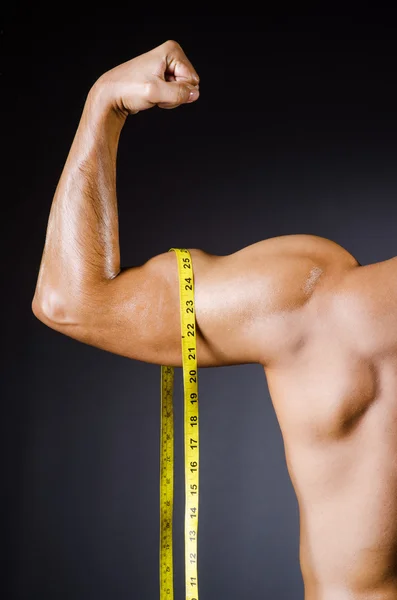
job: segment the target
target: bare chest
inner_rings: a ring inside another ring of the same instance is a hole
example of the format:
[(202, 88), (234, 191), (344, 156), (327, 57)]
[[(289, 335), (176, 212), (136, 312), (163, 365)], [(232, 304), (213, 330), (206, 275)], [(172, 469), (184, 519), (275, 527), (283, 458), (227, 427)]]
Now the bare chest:
[(353, 355), (336, 339), (315, 343), (291, 364), (283, 368), (273, 370), (267, 373), (268, 386), (281, 428), (285, 433), (304, 435), (306, 441), (340, 437), (349, 433), (357, 426), (379, 393), (378, 385), (379, 381), (376, 364)]

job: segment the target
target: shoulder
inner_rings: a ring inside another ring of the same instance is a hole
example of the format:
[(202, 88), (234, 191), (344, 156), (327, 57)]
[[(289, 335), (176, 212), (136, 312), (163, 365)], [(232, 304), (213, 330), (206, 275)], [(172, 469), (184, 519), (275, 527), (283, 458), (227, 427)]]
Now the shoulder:
[(321, 261), (338, 261), (348, 263), (354, 266), (359, 264), (355, 257), (345, 248), (336, 242), (328, 238), (312, 234), (289, 234), (266, 239), (257, 243), (258, 249), (266, 252), (267, 250), (281, 254), (290, 255), (303, 258), (308, 258)]
[[(355, 257), (345, 248), (336, 242), (330, 239), (312, 234), (287, 234), (263, 239), (239, 249), (235, 252), (228, 255), (243, 259), (249, 256), (258, 257), (269, 255), (279, 255), (326, 260), (339, 260), (347, 262), (354, 266), (359, 264)], [(201, 250), (193, 250), (199, 259), (210, 258), (217, 259), (222, 257), (209, 254)]]
[(253, 310), (258, 311), (271, 308), (278, 310), (302, 306), (312, 294), (321, 280), (322, 288), (327, 281), (334, 285), (339, 276), (359, 264), (352, 254), (336, 242), (326, 238), (309, 234), (291, 234), (264, 239), (225, 255), (214, 255), (199, 249), (191, 249), (194, 274), (200, 279), (203, 272), (216, 288), (216, 282), (222, 282), (222, 290), (229, 284), (237, 296), (236, 291), (245, 296), (245, 302)]
[(359, 264), (356, 258), (345, 248), (333, 240), (313, 234), (287, 234), (264, 239), (255, 242), (225, 256), (218, 255), (214, 255), (199, 249), (192, 249), (191, 253), (197, 260), (207, 262), (212, 260), (216, 261), (221, 258), (234, 257), (243, 260), (249, 256), (259, 258), (262, 256), (279, 255), (326, 260), (339, 260), (349, 263), (353, 266), (358, 266)]
[[(303, 343), (310, 326), (310, 313), (307, 309), (317, 289), (324, 289), (344, 271), (358, 264), (350, 253), (335, 242), (318, 236), (303, 234), (294, 234), (264, 239), (224, 256), (211, 255), (201, 250), (191, 250), (194, 271), (198, 284), (196, 290), (199, 323), (201, 315), (214, 315), (212, 326), (219, 339), (225, 338), (225, 346), (232, 347), (231, 341), (227, 336), (231, 331), (238, 342), (236, 346), (249, 348), (249, 362), (260, 362), (268, 365), (291, 353)], [(204, 321), (202, 331), (206, 329)]]
[(319, 280), (320, 275), (335, 275), (339, 272), (342, 273), (360, 265), (357, 259), (346, 249), (339, 244), (327, 238), (309, 234), (290, 234), (265, 239), (254, 243), (226, 256), (213, 256), (200, 252), (200, 259), (223, 268), (229, 268), (237, 271), (249, 278), (255, 278), (266, 284), (270, 277), (278, 287), (283, 283), (288, 284), (288, 288), (291, 292), (308, 289), (308, 281)]

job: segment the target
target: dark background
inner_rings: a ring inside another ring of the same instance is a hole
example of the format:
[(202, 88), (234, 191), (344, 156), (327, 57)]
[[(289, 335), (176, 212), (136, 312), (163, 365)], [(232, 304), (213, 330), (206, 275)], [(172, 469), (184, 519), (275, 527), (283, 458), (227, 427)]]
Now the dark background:
[[(160, 367), (126, 359), (76, 342), (46, 327), (33, 316), (31, 307), (52, 198), (89, 88), (104, 71), (171, 38), (178, 40), (201, 76), (201, 97), (197, 103), (171, 111), (152, 110), (129, 118), (120, 141), (118, 183), (122, 267), (137, 265), (173, 246), (197, 247), (216, 254), (227, 254), (262, 239), (282, 234), (310, 233), (331, 238), (348, 249), (363, 265), (397, 255), (396, 87), (396, 29), (385, 19), (314, 15), (288, 16), (182, 17), (126, 16), (125, 7), (113, 6), (98, 24), (93, 18), (77, 24), (44, 12), (16, 10), (4, 20), (1, 36), (3, 48), (2, 87), (2, 246), (2, 482), (4, 571), (0, 585), (3, 598), (19, 600), (156, 599), (158, 594)], [(302, 599), (303, 587), (298, 561), (299, 529), (297, 505), (286, 469), (281, 436), (260, 365), (200, 370), (201, 492), (199, 536), (199, 589), (202, 600), (254, 598)], [(183, 532), (182, 387), (180, 370), (176, 370), (175, 599), (183, 599)]]

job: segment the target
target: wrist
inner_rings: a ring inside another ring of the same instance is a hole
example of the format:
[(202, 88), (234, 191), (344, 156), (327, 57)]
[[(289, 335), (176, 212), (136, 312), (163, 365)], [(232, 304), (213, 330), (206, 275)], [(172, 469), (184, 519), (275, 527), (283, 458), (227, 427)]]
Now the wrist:
[(109, 86), (99, 78), (92, 87), (89, 92), (86, 101), (85, 110), (96, 122), (97, 120), (111, 122), (115, 125), (119, 124), (120, 128), (123, 126), (129, 113), (120, 109), (112, 100), (109, 90)]

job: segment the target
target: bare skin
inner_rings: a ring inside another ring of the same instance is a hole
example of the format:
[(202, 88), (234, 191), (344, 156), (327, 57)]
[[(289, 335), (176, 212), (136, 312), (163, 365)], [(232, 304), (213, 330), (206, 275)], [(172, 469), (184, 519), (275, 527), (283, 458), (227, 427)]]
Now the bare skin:
[[(397, 303), (396, 258), (362, 267), (350, 253), (331, 240), (309, 235), (291, 235), (264, 240), (226, 256), (216, 256), (191, 248), (195, 280), (198, 367), (210, 367), (252, 363), (262, 364), (284, 439), (288, 467), (300, 508), (301, 530), (300, 559), (305, 588), (305, 600), (397, 600)], [(104, 74), (89, 92), (83, 114), (52, 203), (42, 260), (32, 307), (37, 318), (53, 329), (82, 342), (130, 358), (151, 363), (181, 366), (178, 274), (175, 254), (166, 252), (147, 261), (144, 265), (121, 270), (115, 178), (118, 141), (126, 117), (156, 105), (169, 109), (195, 100), (199, 97), (198, 75), (178, 44), (171, 41)]]

